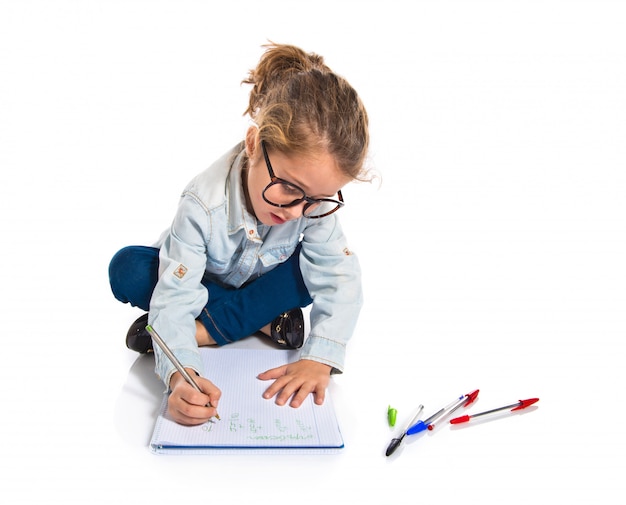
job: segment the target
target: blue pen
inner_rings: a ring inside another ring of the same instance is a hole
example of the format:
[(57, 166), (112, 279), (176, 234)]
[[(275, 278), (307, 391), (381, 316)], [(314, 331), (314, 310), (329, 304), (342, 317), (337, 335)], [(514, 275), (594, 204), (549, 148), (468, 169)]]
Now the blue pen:
[(470, 404), (475, 400), (480, 390), (476, 390), (471, 393), (461, 396), (435, 413), (427, 419), (422, 421), (419, 421), (411, 427), (407, 429), (406, 434), (409, 435), (417, 434), (430, 428), (434, 420), (442, 418), (446, 415), (450, 414), (456, 410), (462, 405), (468, 406)]

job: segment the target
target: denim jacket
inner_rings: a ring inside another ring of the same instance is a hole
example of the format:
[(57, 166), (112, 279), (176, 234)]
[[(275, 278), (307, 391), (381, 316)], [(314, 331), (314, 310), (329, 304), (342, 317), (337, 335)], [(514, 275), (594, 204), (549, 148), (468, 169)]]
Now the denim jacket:
[[(300, 266), (305, 284), (312, 298), (309, 335), (300, 351), (300, 357), (331, 365), (333, 372), (343, 372), (346, 345), (353, 332), (362, 304), (360, 269), (357, 257), (349, 250), (336, 213), (321, 219), (301, 218), (271, 227), (263, 225), (247, 210), (242, 183), (242, 170), (244, 163), (244, 144), (240, 143), (191, 181), (182, 194), (177, 211), (170, 228), (163, 233), (155, 246), (159, 248), (159, 279), (150, 301), (149, 322), (166, 341), (183, 365), (202, 373), (202, 366), (195, 338), (195, 320), (206, 304), (211, 293), (200, 283), (205, 274), (220, 283), (237, 288), (287, 260), (301, 241)], [(168, 385), (175, 368), (157, 347), (155, 351), (157, 375)]]

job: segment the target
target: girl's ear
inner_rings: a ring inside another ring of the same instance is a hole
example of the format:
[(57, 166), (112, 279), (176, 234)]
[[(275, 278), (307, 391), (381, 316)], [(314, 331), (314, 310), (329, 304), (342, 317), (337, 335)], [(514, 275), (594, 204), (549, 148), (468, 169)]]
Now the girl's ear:
[(253, 158), (253, 157), (257, 150), (258, 140), (258, 127), (252, 126), (247, 130), (245, 142), (246, 148), (246, 152), (249, 158)]

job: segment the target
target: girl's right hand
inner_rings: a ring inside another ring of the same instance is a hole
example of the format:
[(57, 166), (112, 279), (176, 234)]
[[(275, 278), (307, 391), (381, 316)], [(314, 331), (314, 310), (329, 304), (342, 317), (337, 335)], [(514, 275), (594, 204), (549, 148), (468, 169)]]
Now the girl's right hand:
[[(172, 376), (170, 382), (171, 393), (168, 399), (168, 413), (177, 423), (185, 425), (198, 425), (203, 423), (216, 416), (218, 403), (221, 396), (221, 391), (210, 381), (201, 377), (194, 377), (195, 381), (203, 392), (199, 392), (185, 381), (184, 377), (179, 372), (175, 372)], [(196, 372), (187, 368), (188, 373), (194, 376)]]

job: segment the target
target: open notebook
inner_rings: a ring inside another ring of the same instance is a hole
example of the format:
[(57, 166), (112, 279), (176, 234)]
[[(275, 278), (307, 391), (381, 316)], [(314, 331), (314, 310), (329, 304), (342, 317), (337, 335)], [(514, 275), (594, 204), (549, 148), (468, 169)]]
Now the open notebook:
[(223, 392), (218, 409), (221, 420), (212, 420), (202, 425), (190, 427), (177, 424), (166, 414), (167, 394), (163, 399), (150, 444), (151, 450), (156, 453), (185, 454), (199, 454), (215, 452), (243, 451), (260, 452), (264, 451), (307, 452), (335, 452), (343, 447), (343, 441), (329, 391), (323, 405), (315, 405), (311, 394), (297, 410), (289, 406), (277, 406), (273, 400), (264, 400), (261, 395), (272, 382), (257, 379), (257, 374), (297, 359), (297, 351), (255, 349), (201, 348), (206, 374)]

